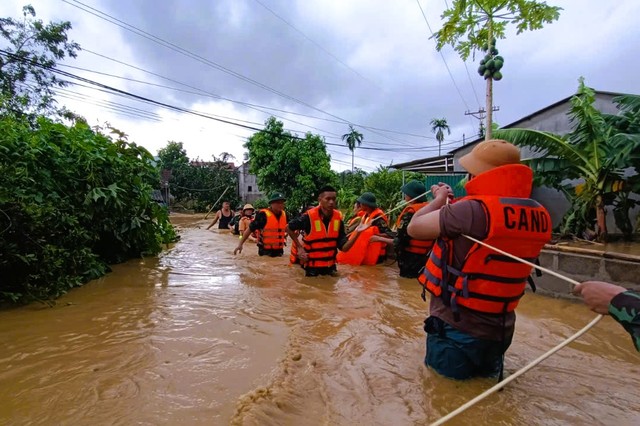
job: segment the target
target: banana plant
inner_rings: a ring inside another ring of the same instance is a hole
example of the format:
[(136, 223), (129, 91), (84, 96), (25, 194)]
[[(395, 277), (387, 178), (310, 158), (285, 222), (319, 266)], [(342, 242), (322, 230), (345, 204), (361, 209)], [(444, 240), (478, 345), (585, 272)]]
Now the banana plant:
[(639, 202), (628, 196), (633, 192), (640, 193), (640, 181), (637, 176), (640, 171), (640, 96), (626, 95), (613, 98), (620, 111), (618, 115), (603, 114), (595, 108), (595, 92), (584, 84), (581, 77), (577, 94), (571, 100), (570, 118), (572, 129), (567, 135), (561, 135), (529, 129), (498, 129), (493, 136), (504, 139), (517, 145), (529, 147), (541, 156), (524, 160), (534, 170), (536, 184), (553, 187), (563, 192), (572, 203), (572, 209), (565, 218), (562, 230), (566, 233), (580, 234), (594, 225), (597, 239), (604, 242), (608, 237), (605, 206), (613, 205), (617, 225), (628, 238), (633, 231), (628, 212)]

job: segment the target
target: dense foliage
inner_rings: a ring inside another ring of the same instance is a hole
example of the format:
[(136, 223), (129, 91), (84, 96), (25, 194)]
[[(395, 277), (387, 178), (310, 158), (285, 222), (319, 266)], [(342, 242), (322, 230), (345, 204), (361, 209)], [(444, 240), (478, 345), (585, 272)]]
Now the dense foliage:
[(257, 176), (257, 182), (260, 189), (267, 194), (273, 191), (282, 191), (287, 197), (287, 209), (295, 213), (317, 199), (317, 191), (322, 185), (335, 184), (336, 177), (330, 166), (330, 157), (327, 153), (323, 139), (319, 136), (308, 133), (302, 138), (293, 135), (289, 132), (284, 130), (283, 123), (271, 117), (266, 122), (263, 130), (252, 135), (244, 145), (249, 151), (250, 171)]
[(174, 241), (176, 237), (165, 210), (151, 199), (152, 188), (158, 184), (158, 175), (151, 155), (144, 149), (119, 137), (115, 140), (81, 122), (71, 127), (40, 117), (35, 128), (28, 119), (5, 116), (0, 119), (0, 273), (0, 301), (23, 302), (52, 298), (103, 274), (108, 270), (108, 264), (161, 251), (163, 243)]
[[(190, 160), (181, 142), (168, 141), (168, 145), (158, 151), (158, 159), (160, 170), (171, 170), (169, 182), (170, 193), (175, 197), (175, 203), (171, 207), (179, 207), (200, 212), (205, 211), (212, 207), (216, 208), (220, 206), (222, 201), (229, 201), (234, 208), (239, 202), (237, 191), (237, 175), (232, 164), (227, 161), (232, 157), (224, 152), (219, 158), (214, 156), (213, 161)], [(212, 206), (223, 193), (223, 198), (216, 206)]]

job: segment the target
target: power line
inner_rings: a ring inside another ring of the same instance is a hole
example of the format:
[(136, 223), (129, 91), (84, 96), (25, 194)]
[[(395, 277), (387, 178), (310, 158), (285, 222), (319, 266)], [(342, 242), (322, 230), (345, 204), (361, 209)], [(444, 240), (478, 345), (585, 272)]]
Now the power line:
[[(152, 72), (118, 60), (111, 58), (84, 48), (83, 50), (96, 55), (151, 74), (158, 77), (169, 80), (178, 84), (186, 86), (207, 94), (214, 98), (221, 99), (241, 104), (263, 113), (287, 120), (291, 122), (305, 126), (333, 136), (322, 135), (328, 138), (342, 139), (341, 135), (297, 121), (264, 111), (260, 108), (272, 109), (271, 108), (257, 105), (234, 100), (209, 93), (204, 90)], [(60, 64), (62, 66), (70, 68), (133, 82), (143, 84), (170, 89), (191, 94), (202, 95), (201, 93), (189, 91), (173, 87), (131, 78), (75, 66)], [(376, 144), (386, 146), (395, 146), (412, 149), (419, 150), (427, 150), (427, 147), (414, 147), (406, 143), (396, 145), (389, 143), (366, 140), (370, 144)], [(308, 116), (288, 111), (283, 111), (287, 113), (295, 114), (317, 119), (328, 120), (319, 117)], [(249, 124), (262, 125), (259, 123), (249, 121), (243, 121)], [(372, 128), (381, 131), (396, 132), (394, 131), (378, 128)], [(244, 120), (228, 117), (220, 117), (223, 118), (234, 119), (240, 121)], [(403, 133), (412, 136), (424, 137), (425, 136)], [(329, 120), (334, 122), (336, 120)]]
[[(217, 99), (223, 100), (245, 106), (260, 112), (265, 112), (260, 109), (265, 109), (303, 117), (335, 123), (344, 124), (344, 120), (338, 120), (301, 113), (267, 106), (240, 101), (212, 93), (206, 90), (156, 73), (142, 68), (99, 53), (83, 47), (83, 51), (94, 55), (149, 74), (160, 78), (198, 91), (194, 92), (173, 87), (144, 81), (88, 69), (80, 67), (63, 64), (58, 65), (125, 80), (148, 85), (165, 88), (185, 93), (211, 97)], [(362, 124), (353, 123), (353, 126), (369, 130), (374, 130), (419, 138), (435, 140), (435, 136), (421, 135), (376, 127)], [(370, 140), (366, 142), (372, 143)], [(406, 146), (405, 142), (402, 146)], [(275, 114), (269, 113), (270, 114), (276, 116)]]
[(313, 44), (337, 62), (343, 66), (351, 71), (362, 79), (373, 85), (378, 89), (382, 90), (380, 87), (344, 62), (337, 57), (318, 43), (305, 34), (305, 33), (289, 22), (266, 5), (260, 0), (255, 0), (256, 4), (257, 3), (272, 14), (278, 19), (297, 32), (301, 35), (307, 40)]
[[(460, 90), (456, 82), (442, 52), (440, 50), (439, 53), (456, 90), (468, 111), (469, 107)], [(434, 36), (434, 33), (429, 23), (425, 13), (420, 3), (420, 0), (416, 0), (419, 7), (422, 15), (432, 36)]]
[[(72, 0), (76, 5), (67, 0), (61, 1), (115, 25), (160, 45), (204, 64), (268, 91), (284, 98), (300, 104), (339, 120), (345, 124), (355, 124), (350, 121), (321, 109), (269, 86), (252, 79), (210, 60), (150, 33), (123, 21), (77, 0)], [(374, 130), (367, 128), (372, 132), (391, 140), (407, 143), (407, 142), (393, 138)], [(358, 126), (356, 127), (368, 128), (364, 126)]]

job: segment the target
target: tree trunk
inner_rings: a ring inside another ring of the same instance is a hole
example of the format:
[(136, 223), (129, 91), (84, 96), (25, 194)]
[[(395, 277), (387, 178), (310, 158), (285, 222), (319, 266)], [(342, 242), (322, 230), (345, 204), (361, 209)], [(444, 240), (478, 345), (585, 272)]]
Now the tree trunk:
[(606, 213), (604, 203), (601, 195), (598, 195), (596, 199), (596, 209), (597, 231), (597, 240), (602, 242), (606, 242), (608, 235), (606, 223)]
[[(485, 140), (490, 140), (492, 137), (492, 121), (493, 105), (492, 101), (493, 89), (493, 80), (491, 76), (487, 78), (486, 93), (486, 121), (485, 136)], [(491, 48), (491, 41), (493, 37), (493, 30), (492, 26), (493, 22), (493, 17), (489, 15), (488, 24), (488, 33), (487, 44), (489, 47), (489, 51)]]
[(352, 173), (354, 172), (354, 152), (352, 149)]
[(485, 136), (485, 140), (490, 140), (492, 137), (492, 106), (493, 108), (492, 102), (493, 80), (490, 76), (487, 80), (486, 97), (486, 115)]

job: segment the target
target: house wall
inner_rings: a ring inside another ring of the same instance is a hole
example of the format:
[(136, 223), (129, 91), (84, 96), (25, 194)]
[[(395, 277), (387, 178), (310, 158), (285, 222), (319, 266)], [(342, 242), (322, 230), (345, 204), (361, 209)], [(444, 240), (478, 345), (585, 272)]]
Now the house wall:
[[(571, 106), (570, 99), (520, 122), (508, 128), (525, 128), (555, 133), (562, 135), (571, 132), (571, 124), (569, 114)], [(533, 197), (546, 207), (554, 220), (554, 226), (558, 224), (561, 219), (570, 207), (570, 203), (566, 199), (563, 194), (553, 189), (547, 188), (538, 188), (533, 192)], [(618, 114), (618, 109), (612, 101), (616, 95), (604, 93), (596, 93), (595, 108), (604, 113), (611, 114)], [(454, 171), (465, 173), (464, 169), (460, 166), (459, 159), (471, 151), (476, 144), (472, 143), (454, 153)], [(615, 224), (612, 210), (612, 206), (608, 206), (607, 219), (608, 232), (621, 233)], [(523, 159), (540, 157), (542, 154), (523, 147), (520, 154)], [(636, 223), (640, 208), (636, 207), (630, 213), (632, 224)], [(638, 194), (632, 194), (631, 198), (638, 199)]]
[(243, 163), (238, 169), (238, 190), (241, 200), (245, 203), (252, 203), (265, 195), (258, 189), (257, 181), (257, 177), (249, 172), (249, 163)]

